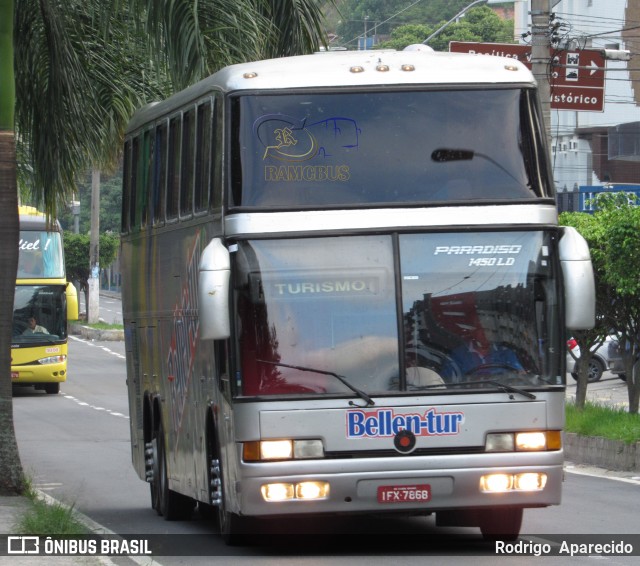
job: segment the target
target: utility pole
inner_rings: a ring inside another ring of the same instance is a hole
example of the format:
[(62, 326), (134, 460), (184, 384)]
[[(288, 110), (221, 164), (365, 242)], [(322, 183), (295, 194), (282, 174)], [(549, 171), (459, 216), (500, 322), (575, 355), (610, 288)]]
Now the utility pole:
[(90, 241), (90, 254), (89, 259), (90, 265), (89, 288), (89, 301), (87, 307), (87, 323), (92, 324), (98, 322), (99, 314), (99, 289), (100, 285), (99, 248), (99, 222), (100, 200), (100, 169), (93, 167), (92, 172), (91, 220)]
[(551, 149), (551, 117), (550, 106), (551, 102), (550, 81), (550, 53), (551, 41), (549, 20), (550, 16), (549, 6), (553, 0), (531, 0), (531, 15), (532, 27), (531, 31), (532, 45), (532, 72), (537, 81), (548, 148)]

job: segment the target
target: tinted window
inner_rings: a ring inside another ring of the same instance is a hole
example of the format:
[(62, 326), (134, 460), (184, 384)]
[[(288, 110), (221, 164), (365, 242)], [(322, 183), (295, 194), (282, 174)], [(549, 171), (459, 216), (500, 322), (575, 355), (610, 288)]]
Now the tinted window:
[(256, 207), (292, 207), (326, 205), (404, 203), (531, 199), (540, 196), (545, 189), (533, 177), (531, 141), (534, 137), (530, 97), (518, 89), (495, 89), (491, 90), (427, 91), (333, 94), (289, 94), (239, 97), (234, 103), (232, 164), (233, 205)]

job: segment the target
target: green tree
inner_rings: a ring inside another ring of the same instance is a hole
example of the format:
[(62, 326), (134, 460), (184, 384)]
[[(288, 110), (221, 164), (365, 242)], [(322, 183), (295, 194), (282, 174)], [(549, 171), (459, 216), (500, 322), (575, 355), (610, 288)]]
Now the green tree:
[(0, 224), (0, 263), (3, 267), (0, 277), (0, 395), (0, 494), (18, 493), (24, 489), (25, 483), (15, 437), (12, 401), (12, 386), (10, 377), (11, 343), (11, 324), (15, 283), (17, 271), (19, 229), (14, 122), (14, 111), (15, 91), (13, 51), (13, 0), (0, 0), (0, 93), (0, 207), (5, 213), (3, 220)]
[[(115, 161), (125, 125), (133, 109), (149, 96), (149, 84), (162, 85), (163, 70), (167, 70), (174, 88), (181, 88), (230, 62), (315, 50), (323, 40), (320, 4), (317, 0), (177, 0), (82, 1), (32, 0), (0, 0), (0, 205), (6, 213), (0, 228), (0, 261), (4, 267), (0, 279), (0, 416), (0, 492), (14, 492), (23, 489), (23, 476), (13, 430), (10, 373), (10, 324), (18, 254), (16, 129), (30, 163), (18, 170), (28, 172), (33, 202), (53, 218), (62, 204), (70, 201), (75, 193), (77, 172)], [(140, 42), (148, 30), (150, 42)]]
[[(113, 174), (107, 174), (101, 182), (100, 195), (100, 231), (118, 233), (120, 229), (122, 188), (122, 171), (119, 167)], [(91, 175), (83, 175), (77, 182), (77, 199), (80, 203), (79, 228), (79, 233), (88, 233), (91, 228), (90, 224), (91, 202)], [(67, 206), (59, 215), (58, 218), (64, 230), (73, 232), (74, 226), (74, 218), (71, 207)]]
[[(489, 7), (481, 6), (469, 10), (459, 22), (452, 23), (443, 29), (441, 33), (429, 41), (428, 45), (437, 51), (448, 51), (450, 41), (464, 41), (510, 43), (514, 43), (514, 23), (510, 20), (502, 20)], [(390, 40), (379, 44), (377, 48), (391, 48), (400, 50), (412, 43), (422, 43), (448, 20), (445, 20), (431, 26), (406, 25), (397, 27), (392, 31)]]
[(597, 217), (586, 213), (566, 212), (561, 214), (559, 220), (562, 225), (574, 227), (585, 239), (589, 246), (594, 273), (596, 296), (596, 324), (593, 329), (572, 331), (572, 336), (577, 342), (580, 352), (579, 358), (573, 350), (569, 351), (576, 363), (577, 383), (575, 404), (578, 409), (582, 410), (585, 405), (588, 385), (589, 353), (597, 348), (603, 343), (611, 328), (611, 314), (608, 310), (609, 305), (610, 289), (604, 279), (605, 266), (602, 247), (603, 241), (602, 227)]
[[(640, 214), (640, 207), (633, 204), (626, 193), (600, 194), (595, 200), (596, 211), (591, 215), (583, 213), (564, 213), (560, 218), (560, 222), (575, 226), (588, 241), (597, 281), (597, 297), (596, 312), (599, 326), (600, 338), (611, 330), (617, 334), (624, 361), (630, 412), (638, 413), (640, 401)], [(596, 341), (584, 337), (584, 346), (579, 342), (582, 357)]]
[[(66, 231), (64, 235), (65, 267), (66, 267), (67, 279), (77, 285), (80, 291), (85, 293), (85, 305), (88, 305), (88, 282), (90, 275), (90, 269), (87, 260), (90, 248), (90, 236), (87, 234), (77, 234)], [(119, 247), (119, 236), (114, 234), (104, 233), (100, 234), (99, 245), (99, 261), (100, 265), (108, 266), (115, 260)]]
[(598, 195), (595, 201), (597, 210), (594, 214), (602, 224), (603, 236), (604, 278), (611, 290), (610, 305), (612, 325), (617, 334), (623, 355), (629, 404), (629, 412), (637, 413), (640, 405), (640, 207), (634, 204), (627, 194), (623, 193)]
[[(469, 4), (470, 0), (432, 0), (415, 3), (408, 2), (400, 3), (396, 0), (344, 0), (338, 3), (340, 21), (335, 30), (340, 37), (338, 43), (350, 49), (356, 49), (358, 44), (358, 38), (364, 36), (365, 16), (367, 24), (368, 34), (389, 35), (395, 28), (405, 25), (424, 25), (435, 31), (437, 22), (446, 22)], [(421, 43), (428, 36), (424, 35), (417, 43)]]

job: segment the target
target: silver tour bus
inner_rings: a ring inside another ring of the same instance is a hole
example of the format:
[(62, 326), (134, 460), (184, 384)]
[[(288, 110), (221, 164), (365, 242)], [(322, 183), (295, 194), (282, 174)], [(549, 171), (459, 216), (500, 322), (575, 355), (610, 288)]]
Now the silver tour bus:
[(236, 544), (248, 536), (247, 517), (266, 520), (315, 515), (404, 513), (434, 515), (438, 526), (478, 526), (485, 537), (513, 539), (519, 533), (524, 509), (557, 505), (561, 498), (565, 380), (565, 330), (591, 327), (594, 317), (593, 274), (587, 245), (575, 230), (559, 226), (535, 79), (523, 65), (511, 59), (407, 50), (320, 53), (230, 66), (166, 100), (144, 107), (133, 118), (126, 132), (122, 219), (122, 283), (133, 464), (139, 476), (150, 484), (152, 506), (167, 519), (186, 517), (197, 506), (214, 512), (225, 541)]

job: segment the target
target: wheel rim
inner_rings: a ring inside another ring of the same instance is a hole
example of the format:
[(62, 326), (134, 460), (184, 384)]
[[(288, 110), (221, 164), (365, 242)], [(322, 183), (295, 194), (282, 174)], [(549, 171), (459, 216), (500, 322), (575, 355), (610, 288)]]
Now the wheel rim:
[(589, 362), (588, 375), (588, 381), (598, 381), (602, 374), (603, 370), (599, 362), (593, 360)]

